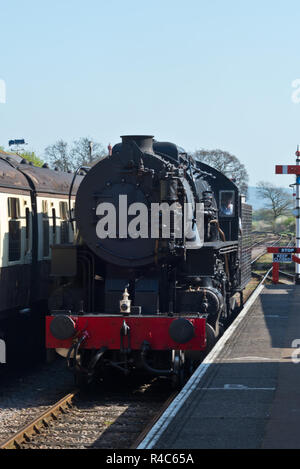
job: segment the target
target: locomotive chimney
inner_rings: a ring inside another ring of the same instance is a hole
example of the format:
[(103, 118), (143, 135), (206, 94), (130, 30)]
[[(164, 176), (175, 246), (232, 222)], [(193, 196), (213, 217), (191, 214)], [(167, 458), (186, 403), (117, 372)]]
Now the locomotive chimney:
[(142, 152), (150, 153), (154, 154), (153, 145), (153, 136), (137, 136), (131, 135), (133, 136), (122, 136), (122, 142), (125, 147), (128, 143), (130, 146), (132, 142), (135, 142), (136, 144)]

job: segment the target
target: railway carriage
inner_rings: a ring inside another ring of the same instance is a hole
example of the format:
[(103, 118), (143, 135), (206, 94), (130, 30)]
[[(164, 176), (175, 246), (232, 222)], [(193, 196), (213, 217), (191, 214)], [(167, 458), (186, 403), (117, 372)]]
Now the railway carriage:
[(70, 195), (70, 190), (73, 178), (72, 174), (50, 170), (46, 164), (43, 168), (35, 167), (17, 155), (11, 155), (0, 151), (0, 363), (9, 363), (19, 357), (22, 361), (30, 351), (38, 350), (38, 345), (43, 345), (44, 315), (49, 293), (50, 279), (51, 245), (63, 243), (68, 244), (73, 242), (73, 233), (69, 220), (69, 198), (71, 201), (71, 209), (74, 205), (74, 198), (81, 176), (77, 177)]

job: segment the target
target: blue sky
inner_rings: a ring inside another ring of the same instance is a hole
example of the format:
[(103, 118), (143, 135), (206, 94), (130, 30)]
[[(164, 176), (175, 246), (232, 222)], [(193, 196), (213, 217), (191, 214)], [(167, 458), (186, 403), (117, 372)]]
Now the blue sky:
[(200, 148), (211, 149), (220, 148), (236, 155), (246, 165), (252, 186), (262, 179), (282, 185), (293, 183), (293, 177), (275, 176), (274, 165), (293, 163), (296, 146), (300, 141), (300, 105), (292, 102), (292, 82), (300, 77), (300, 2), (295, 0), (278, 1), (202, 0), (148, 0), (88, 0), (16, 1), (4, 2), (0, 0), (1, 23), (0, 36), (0, 79), (6, 82), (6, 104), (0, 104), (0, 145), (6, 145), (9, 139), (24, 137), (29, 143), (28, 149), (36, 150), (42, 157), (45, 147), (61, 138), (70, 142), (82, 136), (89, 136), (105, 145), (117, 143), (121, 134), (154, 134), (157, 139), (173, 141), (191, 151)]

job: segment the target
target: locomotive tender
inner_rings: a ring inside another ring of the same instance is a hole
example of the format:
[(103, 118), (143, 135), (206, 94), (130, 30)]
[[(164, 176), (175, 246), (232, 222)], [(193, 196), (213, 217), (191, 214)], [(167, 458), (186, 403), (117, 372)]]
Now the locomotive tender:
[(43, 168), (35, 167), (20, 156), (0, 151), (0, 264), (0, 364), (9, 364), (18, 360), (24, 363), (30, 352), (36, 353), (44, 348), (44, 324), (49, 292), (51, 249), (52, 244), (73, 242), (73, 235), (68, 218), (69, 202), (74, 206), (74, 197), (81, 177), (77, 178), (70, 193), (73, 175), (66, 173), (49, 169), (46, 163)]
[(238, 189), (234, 182), (216, 170), (192, 158), (182, 149), (171, 143), (157, 142), (150, 136), (126, 136), (113, 148), (112, 153), (93, 166), (82, 181), (76, 194), (75, 217), (71, 221), (76, 229), (75, 244), (53, 246), (52, 274), (57, 280), (57, 286), (49, 300), (50, 313), (46, 319), (46, 347), (65, 357), (79, 384), (89, 382), (95, 374), (102, 376), (112, 367), (126, 374), (135, 369), (142, 369), (153, 374), (171, 377), (175, 383), (180, 383), (206, 351), (210, 349), (221, 334), (224, 326), (236, 310), (235, 299), (238, 293), (242, 300), (242, 292), (250, 278), (250, 260), (251, 207), (243, 203)]

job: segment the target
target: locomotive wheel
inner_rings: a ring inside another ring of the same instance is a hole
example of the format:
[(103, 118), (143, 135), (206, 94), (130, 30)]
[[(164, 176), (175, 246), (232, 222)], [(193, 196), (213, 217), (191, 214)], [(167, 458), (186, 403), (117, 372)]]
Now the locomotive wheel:
[(214, 329), (211, 325), (207, 323), (206, 326), (207, 347), (207, 354), (212, 350), (215, 345), (217, 341), (216, 334)]

